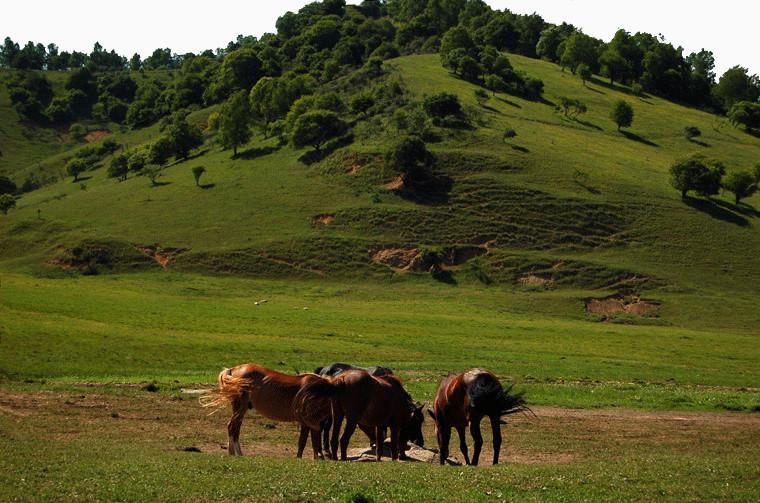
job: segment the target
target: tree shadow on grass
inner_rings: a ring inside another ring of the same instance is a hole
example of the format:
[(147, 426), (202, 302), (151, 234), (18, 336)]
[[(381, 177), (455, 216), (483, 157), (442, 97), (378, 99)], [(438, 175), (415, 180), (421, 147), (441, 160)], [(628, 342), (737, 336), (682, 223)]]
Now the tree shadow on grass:
[(498, 96), (495, 98), (506, 104), (516, 108), (521, 109), (522, 107), (518, 104), (514, 102), (508, 100), (504, 98)]
[(587, 121), (582, 121), (574, 117), (574, 121), (581, 125), (594, 129), (598, 131), (602, 131), (602, 128), (598, 126)]
[(531, 151), (525, 147), (509, 143), (509, 146), (514, 150), (524, 153), (528, 153)]
[(316, 162), (318, 162), (324, 159), (340, 148), (347, 146), (353, 143), (354, 139), (354, 134), (349, 134), (329, 143), (319, 150), (314, 150), (306, 152), (298, 158), (298, 161), (308, 166)]
[(643, 144), (648, 146), (659, 147), (659, 145), (638, 135), (635, 134), (628, 131), (620, 130), (621, 134), (623, 134), (627, 139), (639, 142)]
[(416, 183), (404, 186), (398, 189), (394, 192), (404, 199), (420, 204), (432, 206), (440, 206), (448, 203), (449, 199), (449, 194), (453, 186), (453, 180), (447, 176), (439, 176), (422, 183)]
[(736, 204), (732, 202), (716, 199), (712, 199), (713, 203), (729, 211), (734, 211), (743, 215), (753, 217), (760, 217), (760, 212), (752, 206), (746, 203), (740, 202)]
[[(750, 225), (747, 219), (723, 207), (726, 203), (711, 199), (707, 199), (687, 197), (682, 199), (685, 204), (714, 218), (743, 227), (747, 227)], [(724, 203), (722, 204), (715, 204), (717, 203)]]
[(81, 176), (71, 182), (72, 183), (78, 183), (86, 181), (92, 178), (91, 176), (85, 176), (83, 177)]
[(710, 148), (712, 146), (711, 145), (702, 141), (696, 140), (690, 138), (687, 140), (691, 143), (693, 143), (706, 148)]
[(431, 276), (437, 281), (448, 284), (452, 285), (456, 285), (457, 283), (450, 270), (440, 270), (438, 271), (431, 272)]
[(481, 105), (481, 107), (487, 110), (498, 114), (502, 115), (504, 114), (500, 111), (490, 106), (483, 104), (485, 105)]
[(278, 146), (267, 146), (265, 147), (257, 147), (251, 148), (239, 153), (235, 158), (238, 159), (248, 160), (253, 159), (274, 153), (281, 148)]
[(165, 182), (157, 181), (151, 183), (150, 187), (156, 187), (165, 186), (170, 184), (173, 182), (169, 182), (163, 181)]

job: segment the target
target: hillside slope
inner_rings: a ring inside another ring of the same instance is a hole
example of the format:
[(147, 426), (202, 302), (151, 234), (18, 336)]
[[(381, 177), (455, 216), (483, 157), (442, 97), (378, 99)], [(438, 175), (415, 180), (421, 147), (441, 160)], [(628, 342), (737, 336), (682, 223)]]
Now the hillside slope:
[[(383, 167), (382, 156), (399, 134), (392, 125), (392, 109), (353, 119), (354, 143), (333, 150), (325, 159), (311, 164), (304, 152), (259, 136), (241, 149), (238, 158), (210, 144), (186, 161), (168, 165), (155, 187), (144, 177), (132, 176), (122, 183), (106, 177), (104, 167), (86, 173), (79, 184), (66, 178), (21, 196), (15, 209), (0, 218), (0, 255), (6, 268), (48, 269), (45, 263), (69, 264), (76, 246), (109, 251), (104, 270), (160, 268), (148, 255), (168, 248), (169, 267), (179, 270), (272, 277), (389, 277), (408, 265), (418, 246), (441, 246), (451, 268), (438, 280), (510, 285), (534, 282), (538, 289), (568, 288), (611, 291), (657, 289), (656, 297), (684, 303), (670, 314), (683, 321), (690, 318), (686, 311), (700, 305), (707, 319), (717, 297), (742, 326), (757, 320), (747, 309), (759, 292), (760, 271), (757, 194), (737, 206), (729, 195), (685, 200), (668, 184), (668, 166), (677, 158), (699, 150), (724, 161), (728, 172), (746, 168), (760, 156), (760, 140), (728, 125), (725, 119), (649, 96), (637, 97), (620, 85), (613, 88), (596, 79), (586, 84), (554, 64), (510, 55), (514, 67), (543, 80), (545, 89), (542, 101), (500, 94), (479, 106), (473, 94), (478, 85), (457, 78), (441, 66), (437, 55), (416, 55), (387, 60), (382, 82), (398, 82), (404, 90), (403, 108), (413, 113), (425, 95), (445, 91), (457, 94), (464, 105), (469, 124), (454, 128), (434, 127), (438, 140), (427, 145), (437, 156), (437, 184), (422, 195), (384, 187), (393, 177)], [(26, 169), (20, 161), (4, 169), (21, 173), (38, 162), (40, 171), (59, 173), (78, 145), (55, 143), (54, 137), (41, 147), (30, 141), (22, 153), (14, 143), (14, 160), (26, 154)], [(113, 129), (110, 137), (133, 148), (159, 135), (156, 126), (134, 131)], [(608, 116), (612, 104), (622, 98), (634, 106), (633, 126), (620, 132)], [(589, 111), (573, 120), (556, 109), (561, 95), (584, 101)], [(25, 126), (9, 120), (13, 112), (5, 95), (0, 94), (5, 143)], [(703, 133), (698, 142), (687, 141), (682, 132), (687, 125), (696, 125)], [(207, 168), (197, 187), (190, 168), (201, 164)], [(347, 77), (333, 86), (348, 102)], [(192, 113), (189, 120), (204, 123), (209, 109)], [(504, 128), (513, 128), (517, 136), (503, 141)]]

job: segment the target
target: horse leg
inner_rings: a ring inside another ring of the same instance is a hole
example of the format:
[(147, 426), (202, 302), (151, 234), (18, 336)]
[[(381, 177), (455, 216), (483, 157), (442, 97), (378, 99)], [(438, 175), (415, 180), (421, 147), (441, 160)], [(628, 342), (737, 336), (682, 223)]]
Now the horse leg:
[(438, 424), (436, 430), (437, 428), (437, 437), (440, 451), (439, 455), (440, 459), (439, 461), (441, 465), (445, 464), (446, 459), (448, 458), (449, 452), (449, 445), (451, 434), (451, 426)]
[(313, 452), (313, 456), (314, 460), (324, 459), (324, 456), (322, 454), (322, 450), (320, 440), (320, 436), (321, 430), (311, 430), (311, 436)]
[(492, 426), (493, 446), (494, 452), (493, 461), (493, 465), (498, 464), (501, 444), (502, 444), (501, 425), (500, 416), (490, 416), (491, 426)]
[(320, 428), (323, 435), (323, 443), (325, 452), (329, 456), (331, 455), (330, 438), (330, 429), (333, 423), (332, 417), (330, 416), (322, 422)]
[(337, 460), (338, 442), (340, 427), (343, 420), (343, 413), (341, 408), (333, 404), (332, 411), (332, 420), (333, 424), (332, 427), (332, 432), (330, 444), (331, 460)]
[(357, 427), (357, 423), (352, 421), (347, 418), (346, 421), (346, 425), (343, 434), (340, 438), (341, 458), (339, 458), (343, 461), (347, 460), (347, 448), (351, 437)]
[(391, 457), (393, 461), (397, 461), (399, 458), (399, 451), (403, 453), (403, 447), (400, 440), (400, 427), (398, 426), (391, 425), (390, 429), (391, 439)]
[(298, 443), (297, 458), (302, 458), (302, 455), (305, 448), (307, 438), (310, 430), (307, 426), (302, 425), (300, 431)]
[(465, 426), (457, 426), (456, 428), (459, 436), (460, 442), (460, 450), (464, 456), (466, 465), (470, 465), (470, 459), (468, 453), (468, 449), (466, 441), (465, 432)]
[(376, 461), (381, 462), (382, 446), (382, 442), (378, 441), (379, 438), (381, 438), (382, 430), (383, 429), (380, 425), (375, 428), (375, 445), (376, 457)]
[(242, 455), (239, 439), (241, 426), (248, 407), (248, 401), (247, 397), (240, 395), (232, 401), (233, 412), (232, 416), (228, 423), (228, 455)]
[(480, 421), (482, 418), (478, 417), (476, 418), (471, 418), (470, 425), (470, 431), (473, 438), (474, 449), (473, 452), (472, 465), (477, 466), (483, 443), (483, 440), (480, 428)]

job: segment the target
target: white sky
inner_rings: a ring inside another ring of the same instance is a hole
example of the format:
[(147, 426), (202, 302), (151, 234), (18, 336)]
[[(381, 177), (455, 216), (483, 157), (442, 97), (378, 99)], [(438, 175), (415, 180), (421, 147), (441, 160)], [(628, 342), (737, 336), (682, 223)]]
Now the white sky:
[[(0, 41), (8, 35), (22, 47), (29, 40), (45, 44), (56, 43), (60, 50), (90, 52), (96, 40), (109, 51), (113, 49), (128, 58), (136, 52), (147, 58), (156, 48), (169, 48), (175, 53), (198, 52), (225, 46), (239, 34), (259, 36), (266, 32), (274, 32), (276, 19), (289, 10), (295, 12), (309, 1), (303, 0), (235, 0), (217, 3), (182, 0), (132, 0), (128, 2), (85, 2), (78, 0), (23, 0), (4, 3), (0, 20)], [(736, 64), (749, 69), (750, 74), (760, 74), (760, 53), (758, 49), (756, 24), (760, 10), (759, 0), (725, 0), (708, 2), (704, 0), (641, 0), (624, 2), (596, 0), (485, 0), (493, 9), (507, 9), (519, 14), (539, 13), (546, 21), (558, 24), (565, 21), (583, 30), (586, 34), (609, 41), (619, 27), (633, 33), (638, 31), (665, 35), (667, 41), (684, 48), (685, 55), (706, 48), (714, 53), (717, 77)], [(359, 0), (348, 0), (348, 3), (357, 4)]]

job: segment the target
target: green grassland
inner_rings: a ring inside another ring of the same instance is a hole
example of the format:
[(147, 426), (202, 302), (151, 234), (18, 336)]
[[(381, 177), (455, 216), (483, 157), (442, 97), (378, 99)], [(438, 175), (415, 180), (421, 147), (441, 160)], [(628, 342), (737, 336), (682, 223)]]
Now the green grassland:
[[(56, 131), (22, 127), (0, 85), (0, 167), (19, 184), (30, 174), (55, 181), (18, 198), (17, 207), (0, 216), (0, 378), (6, 391), (37, 390), (78, 394), (65, 383), (160, 382), (166, 394), (186, 383), (212, 383), (221, 368), (251, 361), (287, 372), (304, 371), (334, 361), (387, 365), (397, 370), (415, 398), (429, 402), (442, 375), (475, 366), (487, 367), (525, 391), (533, 406), (757, 413), (760, 406), (760, 340), (757, 336), (760, 275), (759, 194), (735, 205), (730, 194), (684, 200), (668, 183), (668, 168), (674, 159), (698, 151), (721, 159), (729, 172), (744, 169), (760, 158), (760, 140), (716, 116), (595, 80), (586, 83), (550, 63), (510, 55), (511, 64), (546, 83), (542, 101), (498, 94), (481, 107), (472, 95), (477, 86), (452, 76), (433, 54), (387, 60), (385, 81), (399, 81), (405, 90), (403, 106), (412, 111), (427, 94), (445, 90), (461, 97), (470, 126), (434, 129), (439, 186), (425, 197), (383, 188), (390, 178), (381, 157), (397, 136), (389, 112), (354, 119), (354, 141), (316, 162), (274, 138), (256, 137), (235, 156), (209, 142), (188, 160), (167, 165), (156, 187), (140, 175), (119, 183), (106, 177), (105, 162), (75, 183), (58, 175), (80, 145)], [(232, 461), (216, 456), (189, 458), (145, 438), (132, 442), (114, 427), (68, 435), (65, 423), (55, 441), (45, 443), (44, 429), (27, 434), (9, 415), (0, 414), (0, 457), (14, 462), (1, 476), (0, 500), (133, 500), (136, 493), (157, 500), (235, 500), (269, 493), (274, 501), (338, 501), (353, 487), (365, 488), (379, 500), (420, 501), (710, 499), (748, 500), (757, 495), (756, 436), (719, 443), (715, 438), (684, 454), (677, 443), (643, 448), (611, 441), (595, 455), (559, 466), (547, 463), (503, 465), (490, 471), (422, 466), (348, 466), (256, 457)], [(397, 272), (372, 260), (370, 250), (415, 247), (477, 248), (483, 255), (449, 268), (437, 278), (426, 272)], [(584, 300), (622, 292), (661, 305), (647, 316), (613, 316), (608, 323), (584, 310)], [(110, 123), (111, 138), (131, 148), (156, 139), (159, 125), (131, 131)], [(93, 276), (63, 267), (77, 246), (102, 254)], [(608, 116), (612, 104), (622, 97), (634, 106), (634, 124), (620, 133)], [(589, 111), (573, 121), (554, 109), (560, 95), (583, 100)], [(150, 245), (178, 251), (165, 269), (137, 248)], [(594, 443), (593, 434), (570, 437), (575, 453)], [(690, 124), (703, 131), (698, 142), (687, 141), (682, 132)], [(527, 286), (517, 281), (529, 273), (552, 281)], [(195, 110), (188, 119), (201, 125), (213, 109)], [(285, 487), (272, 482), (293, 471), (302, 476)], [(197, 187), (190, 169), (200, 164), (207, 169)], [(562, 437), (559, 429), (539, 440), (547, 446)], [(335, 217), (326, 225), (314, 226), (320, 214)], [(518, 134), (505, 142), (501, 135), (508, 126)], [(60, 487), (36, 478), (46, 472)], [(192, 407), (183, 414), (206, 414)]]

